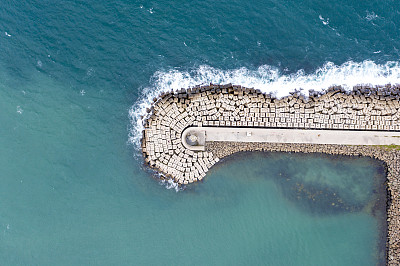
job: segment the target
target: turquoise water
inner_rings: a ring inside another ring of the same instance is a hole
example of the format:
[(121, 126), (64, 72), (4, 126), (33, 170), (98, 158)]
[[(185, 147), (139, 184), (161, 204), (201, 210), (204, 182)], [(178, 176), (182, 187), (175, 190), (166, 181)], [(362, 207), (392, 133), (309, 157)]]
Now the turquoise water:
[(211, 264), (325, 265), (375, 265), (381, 256), (382, 210), (377, 206), (382, 170), (380, 165), (368, 159), (355, 160), (307, 156), (299, 158), (281, 154), (255, 155), (228, 160), (214, 169), (204, 181), (177, 193), (171, 184), (159, 184), (143, 166), (137, 145), (141, 128), (140, 116), (155, 93), (201, 83), (236, 83), (284, 95), (295, 88), (322, 89), (333, 84), (340, 84), (348, 87), (361, 82), (377, 84), (400, 83), (399, 48), (400, 9), (395, 1), (371, 1), (367, 3), (350, 1), (263, 1), (207, 1), (195, 2), (173, 1), (116, 1), (3, 1), (0, 5), (0, 200), (0, 260), (3, 265), (76, 265)]

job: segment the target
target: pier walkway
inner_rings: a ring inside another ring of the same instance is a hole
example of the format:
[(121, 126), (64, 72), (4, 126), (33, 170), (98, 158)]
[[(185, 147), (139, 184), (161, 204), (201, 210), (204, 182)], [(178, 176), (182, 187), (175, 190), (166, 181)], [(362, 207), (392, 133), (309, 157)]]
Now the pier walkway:
[[(295, 129), (248, 128), (219, 127), (188, 127), (182, 134), (182, 142), (185, 147), (194, 151), (204, 150), (205, 142), (211, 141), (228, 142), (256, 142), (279, 143), (285, 143), (324, 144), (349, 145), (400, 145), (400, 132), (378, 131), (321, 130)], [(187, 140), (189, 138), (202, 140), (194, 144), (189, 144)]]

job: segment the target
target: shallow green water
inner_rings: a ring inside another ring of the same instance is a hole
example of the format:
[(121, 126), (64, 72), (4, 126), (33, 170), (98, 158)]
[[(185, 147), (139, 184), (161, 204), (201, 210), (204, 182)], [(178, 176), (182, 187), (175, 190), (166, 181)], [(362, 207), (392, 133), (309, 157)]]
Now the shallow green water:
[[(259, 247), (258, 256), (254, 261), (260, 263), (262, 258), (267, 264), (294, 265), (372, 265), (382, 261), (384, 246), (381, 241), (385, 240), (385, 207), (384, 168), (380, 163), (366, 158), (359, 158), (326, 156), (318, 154), (312, 155), (272, 153), (260, 154), (244, 153), (226, 161), (215, 168), (206, 183), (222, 189), (230, 188), (234, 190), (236, 205), (241, 209), (238, 213), (246, 213), (248, 225), (256, 230), (252, 234), (256, 239), (251, 248)], [(214, 195), (220, 194), (220, 201), (231, 202), (232, 197), (216, 191)], [(377, 205), (371, 207), (372, 202)]]

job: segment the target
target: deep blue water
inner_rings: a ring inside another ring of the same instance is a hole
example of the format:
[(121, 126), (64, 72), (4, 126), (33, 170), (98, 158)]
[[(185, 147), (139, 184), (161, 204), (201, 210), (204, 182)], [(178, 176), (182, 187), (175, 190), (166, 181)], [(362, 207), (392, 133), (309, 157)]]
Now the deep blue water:
[[(376, 199), (377, 176), (382, 176), (379, 163), (365, 158), (349, 162), (319, 156), (294, 158), (289, 155), (257, 155), (250, 161), (238, 158), (216, 167), (204, 181), (177, 193), (158, 182), (143, 167), (137, 144), (140, 134), (140, 117), (152, 96), (162, 91), (206, 83), (235, 83), (270, 91), (282, 96), (294, 89), (323, 89), (334, 84), (350, 87), (359, 83), (383, 84), (400, 82), (400, 5), (395, 1), (194, 1), (9, 1), (0, 2), (0, 181), (0, 261), (5, 265), (168, 264), (366, 265), (379, 263), (381, 226), (379, 217), (371, 211)], [(342, 211), (326, 207), (331, 199), (347, 201)], [(308, 188), (308, 194), (299, 194), (295, 184), (282, 182), (288, 178)], [(315, 206), (304, 196), (323, 191)], [(295, 166), (299, 159), (305, 165), (300, 176)], [(250, 164), (251, 174), (242, 172)], [(337, 172), (338, 165), (345, 170)]]

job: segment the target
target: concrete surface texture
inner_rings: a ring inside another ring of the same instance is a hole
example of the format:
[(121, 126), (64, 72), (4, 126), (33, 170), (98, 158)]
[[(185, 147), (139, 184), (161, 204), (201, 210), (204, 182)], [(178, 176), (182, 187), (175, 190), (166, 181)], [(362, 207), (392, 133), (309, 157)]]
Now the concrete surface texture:
[[(281, 143), (296, 143), (319, 144), (355, 145), (400, 145), (400, 132), (378, 131), (363, 131), (329, 130), (286, 129), (255, 128), (213, 127), (189, 127), (182, 133), (182, 137), (186, 136), (189, 132), (198, 136), (202, 136), (206, 142), (214, 141), (225, 142), (258, 142)], [(193, 146), (185, 143), (185, 147), (192, 150), (200, 150), (201, 145)]]

